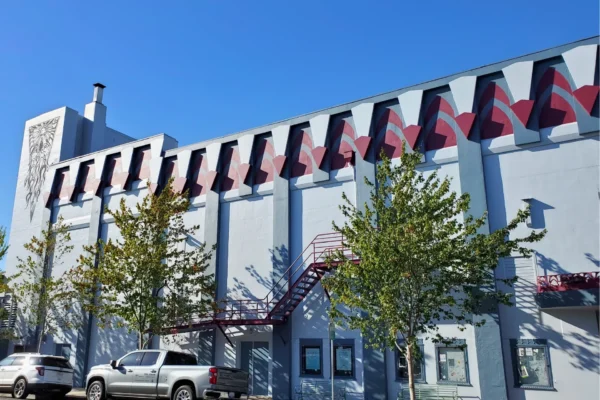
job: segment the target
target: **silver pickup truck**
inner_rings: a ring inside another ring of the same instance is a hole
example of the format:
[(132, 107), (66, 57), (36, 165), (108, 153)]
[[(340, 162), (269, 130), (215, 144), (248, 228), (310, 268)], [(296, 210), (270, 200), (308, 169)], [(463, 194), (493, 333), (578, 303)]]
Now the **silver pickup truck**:
[(118, 360), (112, 360), (109, 364), (92, 367), (87, 377), (86, 392), (88, 400), (103, 400), (107, 398), (136, 398), (186, 400), (193, 400), (203, 398), (219, 398), (223, 393), (226, 397), (237, 398), (248, 394), (248, 373), (238, 369), (212, 366), (198, 366), (195, 357), (187, 354), (163, 350), (138, 350), (130, 353)]

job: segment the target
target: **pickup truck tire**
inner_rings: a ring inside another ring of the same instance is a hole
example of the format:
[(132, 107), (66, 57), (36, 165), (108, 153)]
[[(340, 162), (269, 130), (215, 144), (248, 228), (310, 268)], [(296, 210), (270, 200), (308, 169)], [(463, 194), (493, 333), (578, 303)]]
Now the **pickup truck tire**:
[(173, 400), (196, 400), (195, 390), (189, 386), (187, 385), (183, 385), (178, 388), (175, 392), (173, 396)]
[(104, 400), (106, 399), (106, 395), (103, 381), (97, 380), (91, 383), (87, 389), (86, 394), (86, 396), (87, 400)]

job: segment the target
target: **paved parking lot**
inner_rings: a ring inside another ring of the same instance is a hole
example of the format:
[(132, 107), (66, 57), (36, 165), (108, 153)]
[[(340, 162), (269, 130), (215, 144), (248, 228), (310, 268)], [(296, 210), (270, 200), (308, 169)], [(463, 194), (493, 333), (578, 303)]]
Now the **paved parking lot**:
[[(82, 389), (73, 389), (73, 391), (68, 394), (66, 398), (75, 399), (85, 399), (85, 391)], [(252, 400), (269, 400), (272, 398), (265, 396), (250, 396), (249, 399)], [(0, 393), (0, 398), (12, 398), (10, 394), (8, 393)], [(32, 395), (31, 395), (27, 398), (30, 399), (35, 399), (36, 397)]]

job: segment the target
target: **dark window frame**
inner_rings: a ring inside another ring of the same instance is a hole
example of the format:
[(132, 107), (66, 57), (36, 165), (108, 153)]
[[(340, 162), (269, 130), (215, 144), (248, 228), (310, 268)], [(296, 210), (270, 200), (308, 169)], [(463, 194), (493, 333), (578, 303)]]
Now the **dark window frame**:
[[(513, 375), (514, 387), (527, 390), (539, 390), (554, 391), (552, 368), (551, 364), (548, 344), (546, 339), (511, 339), (510, 344), (511, 360), (513, 368)], [(538, 385), (520, 384), (519, 379), (518, 348), (540, 348), (544, 350), (548, 375), (548, 385)]]
[[(145, 351), (143, 356), (138, 366), (147, 367), (155, 366), (157, 364), (160, 357), (160, 352), (158, 351)], [(144, 364), (144, 360), (147, 358), (145, 357), (149, 354), (155, 354), (156, 356), (156, 358), (152, 364)]]
[[(141, 361), (143, 357), (144, 352), (140, 351), (136, 351), (129, 354), (125, 356), (120, 360), (119, 361), (118, 366), (121, 367), (121, 366), (126, 367), (131, 367), (140, 366)], [(122, 363), (127, 357), (135, 355), (136, 357), (136, 361), (137, 363), (132, 365), (132, 364), (126, 365), (128, 364), (122, 364)]]
[[(354, 339), (335, 339), (333, 342), (334, 349), (333, 354), (333, 360), (332, 360), (334, 367), (334, 379), (355, 379), (356, 371), (356, 362), (355, 347), (355, 343)], [(337, 353), (336, 349), (339, 347), (351, 347), (351, 365), (352, 369), (350, 374), (338, 372), (337, 365)]]
[[(415, 383), (427, 383), (426, 378), (425, 359), (424, 344), (422, 339), (417, 339), (417, 345), (419, 348), (421, 355), (420, 365), (421, 369), (421, 378), (415, 379)], [(408, 382), (408, 378), (404, 378), (399, 375), (399, 362), (401, 355), (400, 350), (396, 348), (394, 354), (395, 352), (395, 380), (398, 382)], [(398, 344), (402, 347), (404, 347), (404, 341), (399, 341)]]
[[(471, 386), (472, 386), (470, 382), (470, 375), (469, 366), (468, 351), (465, 339), (457, 339), (450, 344), (436, 343), (435, 348), (435, 360), (436, 364), (437, 384), (442, 385)], [(459, 348), (463, 351), (465, 360), (465, 372), (466, 380), (465, 382), (461, 382), (445, 380), (441, 380), (439, 355), (442, 348), (445, 349)]]
[[(300, 347), (299, 345), (300, 353), (300, 377), (310, 377), (314, 378), (323, 377), (323, 341), (320, 339), (300, 339)], [(305, 348), (309, 348), (313, 349), (316, 348), (319, 350), (320, 360), (320, 367), (319, 371), (315, 371), (314, 373), (310, 372), (306, 369), (306, 360), (304, 350)]]

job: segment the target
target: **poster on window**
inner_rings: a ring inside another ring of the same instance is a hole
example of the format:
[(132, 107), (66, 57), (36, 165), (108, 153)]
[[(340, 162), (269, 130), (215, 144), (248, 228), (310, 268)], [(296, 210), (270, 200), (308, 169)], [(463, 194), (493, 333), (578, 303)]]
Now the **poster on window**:
[(316, 348), (307, 348), (305, 349), (306, 369), (308, 370), (312, 370), (316, 371), (320, 370), (320, 349)]
[(338, 371), (352, 371), (352, 349), (348, 348), (338, 347), (336, 350), (336, 366)]
[(465, 353), (460, 349), (446, 349), (440, 350), (439, 359), (439, 366), (442, 380), (453, 382), (467, 382)]
[(550, 384), (547, 361), (545, 351), (543, 348), (525, 348), (524, 352), (520, 351), (524, 348), (519, 348), (517, 353), (518, 355), (518, 363), (519, 380), (521, 385), (542, 386), (549, 386)]

